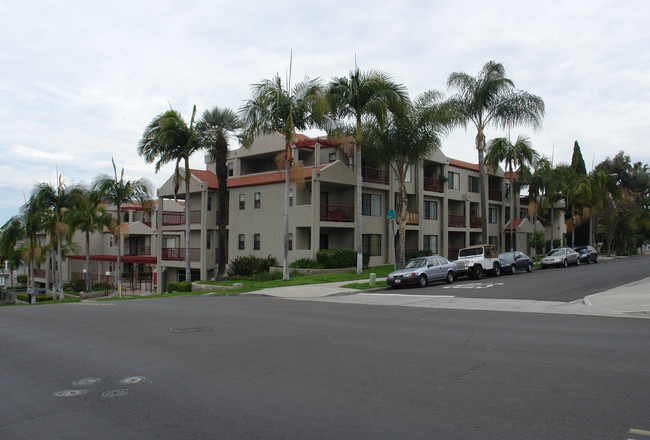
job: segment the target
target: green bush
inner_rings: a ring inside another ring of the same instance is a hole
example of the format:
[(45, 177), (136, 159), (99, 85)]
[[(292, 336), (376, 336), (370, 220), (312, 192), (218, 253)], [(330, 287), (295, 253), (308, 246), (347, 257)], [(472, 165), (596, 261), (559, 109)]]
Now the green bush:
[(75, 279), (70, 282), (63, 285), (64, 291), (73, 292), (79, 292), (84, 290), (85, 289), (84, 280), (82, 279)]
[(264, 258), (261, 258), (251, 255), (239, 257), (231, 259), (229, 271), (231, 276), (251, 276), (256, 274), (269, 272), (270, 267), (277, 266), (278, 262), (276, 258), (270, 255)]
[(317, 269), (322, 269), (323, 267), (319, 264), (318, 264), (316, 260), (308, 258), (301, 258), (296, 260), (289, 265), (290, 268), (294, 268)]
[[(35, 297), (36, 302), (51, 301), (53, 298), (49, 295), (42, 294), (40, 295), (36, 295), (36, 299)], [(26, 293), (16, 294), (16, 298), (21, 301), (28, 302), (29, 304), (29, 299), (27, 294)]]
[(17, 278), (17, 283), (22, 284), (26, 284), (27, 282), (27, 275), (25, 274), (18, 274), (16, 280)]
[(333, 248), (331, 249), (324, 249), (316, 253), (316, 260), (319, 265), (326, 269), (354, 267), (356, 266), (356, 253), (353, 249), (341, 248)]
[(192, 290), (192, 282), (185, 281), (181, 281), (179, 282), (168, 282), (167, 285), (167, 291), (170, 292), (191, 292)]

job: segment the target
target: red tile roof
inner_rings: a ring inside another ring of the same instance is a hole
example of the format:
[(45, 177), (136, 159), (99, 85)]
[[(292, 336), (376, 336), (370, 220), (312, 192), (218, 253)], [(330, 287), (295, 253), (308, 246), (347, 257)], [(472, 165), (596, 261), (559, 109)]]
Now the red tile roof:
[[(295, 145), (299, 148), (314, 148), (316, 143), (318, 143), (323, 147), (333, 147), (339, 145), (340, 141), (333, 139), (321, 138), (319, 137), (315, 138), (311, 138), (301, 135), (296, 135)], [(298, 136), (302, 137), (298, 140)]]
[[(237, 177), (232, 177), (228, 178), (228, 188), (233, 188), (257, 185), (280, 183), (285, 181), (285, 173), (282, 171), (275, 171), (277, 172), (261, 173), (248, 175)], [(197, 170), (191, 169), (191, 173), (200, 180), (207, 183), (209, 189), (218, 189), (218, 182), (216, 174), (210, 171)], [(312, 172), (320, 170), (329, 164), (316, 167), (309, 167), (304, 169), (304, 177), (306, 181), (312, 178)]]
[(479, 171), (479, 167), (478, 164), (475, 164), (458, 160), (456, 159), (449, 158), (448, 161), (449, 161), (449, 165), (474, 171)]
[(508, 222), (508, 224), (505, 229), (505, 231), (509, 231), (513, 229), (513, 225), (514, 226), (514, 230), (522, 223), (523, 219), (515, 219), (512, 221)]

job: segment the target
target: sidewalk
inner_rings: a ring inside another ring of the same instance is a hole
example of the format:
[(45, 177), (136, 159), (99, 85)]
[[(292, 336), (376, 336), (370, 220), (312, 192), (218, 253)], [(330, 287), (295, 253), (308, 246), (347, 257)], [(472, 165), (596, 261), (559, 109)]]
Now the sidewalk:
[(563, 302), (507, 299), (459, 298), (452, 295), (410, 295), (397, 293), (381, 288), (364, 291), (341, 287), (344, 285), (356, 282), (368, 282), (368, 280), (362, 280), (298, 286), (271, 288), (250, 292), (251, 295), (262, 295), (288, 299), (355, 304), (382, 305), (473, 310), (505, 311), (516, 312), (564, 314), (644, 318), (650, 319), (650, 277), (646, 279), (628, 284), (569, 303)]

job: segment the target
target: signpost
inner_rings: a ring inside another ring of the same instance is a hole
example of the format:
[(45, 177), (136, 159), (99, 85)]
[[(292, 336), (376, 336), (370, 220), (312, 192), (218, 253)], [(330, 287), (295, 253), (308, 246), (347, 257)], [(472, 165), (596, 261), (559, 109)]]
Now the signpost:
[(394, 209), (388, 209), (387, 212), (386, 217), (389, 222), (390, 226), (390, 233), (392, 246), (391, 246), (393, 254), (394, 262), (394, 270), (396, 270), (395, 248), (394, 245), (395, 240), (394, 238), (397, 231), (396, 230), (395, 226), (396, 214), (396, 210)]

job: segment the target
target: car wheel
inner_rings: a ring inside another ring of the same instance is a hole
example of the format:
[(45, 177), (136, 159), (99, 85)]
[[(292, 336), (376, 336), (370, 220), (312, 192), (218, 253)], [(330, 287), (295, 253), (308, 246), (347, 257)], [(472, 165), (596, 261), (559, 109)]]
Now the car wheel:
[(598, 257), (597, 255), (594, 261), (595, 264), (599, 263), (598, 262)]
[(532, 273), (533, 267), (532, 263), (529, 263), (527, 269), (527, 270), (530, 274), (531, 271)]
[(472, 277), (472, 278), (477, 280), (481, 278), (482, 274), (482, 267), (479, 265), (472, 267), (472, 273), (471, 271)]
[(568, 261), (565, 259), (564, 258), (562, 265), (565, 268), (569, 267), (568, 266)]
[(515, 265), (513, 264), (511, 267), (511, 274), (514, 275), (517, 273), (517, 270)]
[(591, 257), (587, 257), (586, 262), (586, 264), (590, 264), (591, 262)]
[[(493, 267), (492, 274), (495, 277), (499, 277), (501, 272), (500, 266), (499, 264), (495, 264)], [(513, 268), (514, 271), (514, 266), (512, 266)]]
[(446, 277), (446, 282), (449, 284), (453, 283), (454, 279), (454, 273), (451, 271), (449, 271)]
[(426, 275), (423, 274), (422, 276), (421, 274), (418, 280), (418, 283), (420, 287), (426, 287), (428, 283), (428, 281)]
[(581, 263), (579, 258), (577, 259), (576, 260), (576, 266), (580, 266)]

